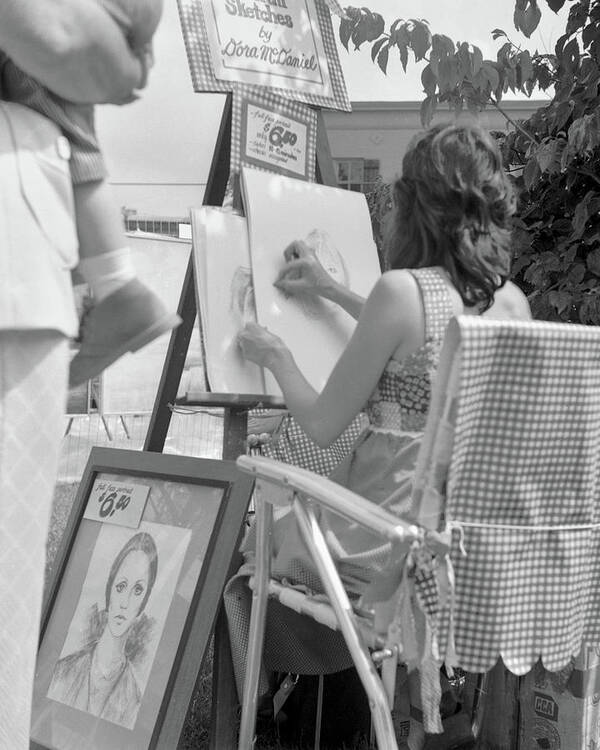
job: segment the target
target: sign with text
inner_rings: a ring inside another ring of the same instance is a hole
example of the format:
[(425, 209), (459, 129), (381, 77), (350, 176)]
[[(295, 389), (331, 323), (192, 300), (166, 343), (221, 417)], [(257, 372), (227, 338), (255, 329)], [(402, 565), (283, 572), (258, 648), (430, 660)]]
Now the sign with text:
[(327, 96), (331, 95), (329, 72), (315, 6), (312, 0), (205, 0), (207, 29), (215, 75), (218, 79), (236, 81), (261, 86), (267, 86), (290, 90), (297, 90)]
[(330, 8), (326, 0), (177, 0), (184, 39), (194, 90), (201, 92), (236, 92), (244, 95), (268, 93), (290, 101), (347, 111), (351, 109), (340, 63)]
[(305, 179), (312, 179), (312, 171), (309, 166), (314, 158), (314, 148), (309, 148), (309, 140), (312, 147), (313, 134), (310, 130), (315, 126), (309, 112), (302, 112), (298, 107), (294, 108), (286, 107), (284, 101), (280, 106), (272, 105), (267, 102), (246, 99), (242, 102), (240, 143), (241, 155), (241, 163)]
[(90, 494), (83, 518), (133, 528), (138, 528), (144, 512), (150, 489), (148, 485), (137, 484), (129, 481), (119, 482), (96, 478)]

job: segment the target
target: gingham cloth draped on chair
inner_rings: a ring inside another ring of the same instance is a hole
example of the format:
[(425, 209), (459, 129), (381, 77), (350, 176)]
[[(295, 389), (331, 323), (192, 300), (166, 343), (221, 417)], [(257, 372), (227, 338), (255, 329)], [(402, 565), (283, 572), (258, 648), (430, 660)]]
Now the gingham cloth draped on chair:
[(568, 665), (584, 642), (600, 643), (600, 328), (541, 322), (495, 321), (464, 316), (450, 324), (439, 372), (450, 384), (449, 389), (437, 391), (417, 470), (415, 499), (432, 519), (441, 508), (446, 524), (455, 529), (451, 557), (455, 571), (454, 616), (455, 660), (448, 637), (450, 621), (448, 607), (442, 612), (440, 626), (441, 652), (468, 671), (482, 672), (491, 668), (500, 656), (511, 673), (524, 674), (541, 658), (546, 669), (554, 672)]

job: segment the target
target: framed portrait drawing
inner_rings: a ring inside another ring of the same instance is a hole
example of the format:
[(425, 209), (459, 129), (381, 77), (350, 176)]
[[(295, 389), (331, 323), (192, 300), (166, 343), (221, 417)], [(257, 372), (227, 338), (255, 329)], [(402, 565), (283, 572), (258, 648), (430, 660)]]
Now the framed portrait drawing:
[(191, 698), (214, 625), (223, 590), (239, 540), (253, 486), (230, 462), (97, 447), (91, 452), (63, 538), (44, 605), (32, 710), (31, 747), (37, 750), (125, 750), (169, 749), (177, 747)]

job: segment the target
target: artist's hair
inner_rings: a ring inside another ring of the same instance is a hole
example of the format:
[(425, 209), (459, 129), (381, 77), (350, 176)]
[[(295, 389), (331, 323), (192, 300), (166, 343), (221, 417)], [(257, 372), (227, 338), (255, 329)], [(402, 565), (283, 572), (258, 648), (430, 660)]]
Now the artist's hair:
[(141, 551), (145, 553), (149, 562), (149, 575), (147, 588), (139, 611), (143, 611), (151, 592), (156, 579), (158, 566), (158, 552), (154, 541), (151, 535), (145, 532), (139, 532), (129, 539), (114, 559), (110, 570), (105, 589), (105, 598), (106, 610), (108, 610), (111, 590), (118, 571), (122, 563), (129, 553), (136, 551)]
[(500, 154), (493, 138), (477, 125), (469, 123), (437, 125), (416, 137), (403, 159), (402, 177), (393, 186), (394, 210), (385, 231), (384, 246), (388, 268), (414, 268), (440, 265), (445, 268), (466, 306), (476, 305), (483, 311), (492, 304), (494, 293), (508, 278), (511, 259), (511, 217), (515, 210), (516, 201), (512, 185), (503, 170)]

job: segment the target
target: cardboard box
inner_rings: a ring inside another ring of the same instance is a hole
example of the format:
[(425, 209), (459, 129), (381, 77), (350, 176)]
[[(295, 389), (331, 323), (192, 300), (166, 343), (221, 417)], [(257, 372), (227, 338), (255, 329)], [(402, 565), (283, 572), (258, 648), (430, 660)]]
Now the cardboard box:
[(571, 665), (556, 673), (547, 672), (539, 662), (535, 668), (521, 679), (519, 700), (520, 706), (519, 735), (519, 750), (600, 750), (600, 644), (585, 645)]

